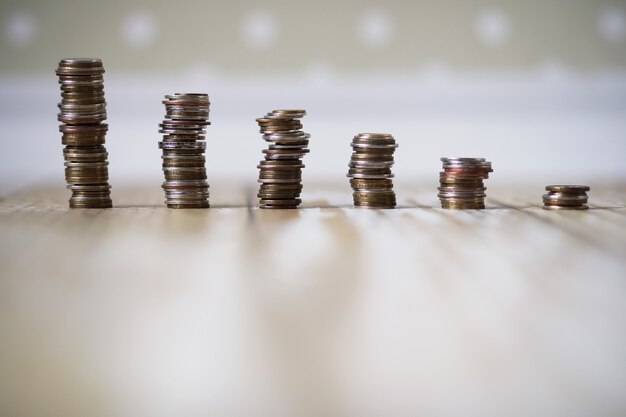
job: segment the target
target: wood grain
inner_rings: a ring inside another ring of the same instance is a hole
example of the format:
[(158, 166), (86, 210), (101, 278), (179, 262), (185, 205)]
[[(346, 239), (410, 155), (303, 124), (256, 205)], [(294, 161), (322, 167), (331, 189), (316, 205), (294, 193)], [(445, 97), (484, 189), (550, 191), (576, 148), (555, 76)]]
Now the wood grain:
[(158, 186), (113, 187), (113, 210), (68, 210), (67, 193), (61, 186), (35, 188), (4, 197), (0, 204), (0, 414), (10, 416), (171, 416), (220, 415), (291, 416), (459, 415), (494, 416), (613, 416), (626, 414), (626, 215), (626, 183), (592, 188), (588, 212), (553, 212), (540, 209), (542, 189), (520, 186), (489, 190), (486, 211), (448, 211), (439, 209), (433, 186), (401, 184), (396, 187), (400, 207), (394, 210), (353, 209), (348, 184), (305, 184), (303, 209), (276, 211), (256, 209), (255, 184), (220, 185), (212, 189), (211, 210), (168, 210)]

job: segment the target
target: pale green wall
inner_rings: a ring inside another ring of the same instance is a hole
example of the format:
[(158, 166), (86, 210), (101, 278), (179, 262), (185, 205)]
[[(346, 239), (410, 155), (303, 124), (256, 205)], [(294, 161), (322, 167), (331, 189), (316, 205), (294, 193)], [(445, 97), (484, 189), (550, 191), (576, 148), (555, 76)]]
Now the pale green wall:
[[(575, 70), (626, 69), (626, 39), (607, 40), (601, 33), (599, 21), (602, 14), (613, 9), (621, 17), (626, 16), (626, 1), (581, 0), (475, 1), (389, 1), (385, 2), (345, 1), (240, 1), (218, 2), (188, 1), (87, 1), (79, 0), (45, 1), (1, 1), (0, 73), (51, 71), (61, 56), (101, 56), (110, 70), (164, 71), (199, 66), (225, 72), (272, 71), (295, 72), (317, 65), (329, 66), (340, 72), (381, 70), (393, 72), (411, 72), (428, 63), (440, 63), (457, 70), (527, 70), (547, 62), (557, 62)], [(246, 45), (241, 36), (242, 21), (251, 10), (266, 11), (274, 16), (280, 32), (274, 45), (266, 49), (256, 50)], [(386, 11), (391, 20), (395, 36), (387, 46), (377, 49), (368, 48), (360, 41), (355, 28), (363, 12), (372, 9)], [(506, 15), (510, 25), (509, 38), (499, 46), (489, 47), (480, 42), (474, 31), (474, 21), (485, 9), (496, 9)], [(120, 33), (127, 14), (144, 10), (153, 17), (157, 31), (154, 43), (144, 48), (131, 48)], [(21, 46), (12, 44), (7, 34), (7, 26), (17, 14), (34, 23), (35, 35)]]

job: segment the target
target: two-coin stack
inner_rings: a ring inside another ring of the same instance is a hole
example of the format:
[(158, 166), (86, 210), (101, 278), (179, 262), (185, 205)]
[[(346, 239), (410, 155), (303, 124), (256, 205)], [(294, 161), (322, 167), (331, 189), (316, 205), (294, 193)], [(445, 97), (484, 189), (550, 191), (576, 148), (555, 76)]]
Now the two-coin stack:
[(69, 201), (70, 208), (112, 208), (108, 178), (108, 154), (104, 145), (108, 125), (102, 122), (107, 119), (103, 75), (105, 71), (101, 59), (68, 58), (60, 61), (56, 70), (61, 90), (61, 101), (58, 105), (59, 109), (58, 120), (63, 123), (59, 127), (64, 145), (65, 171), (67, 186), (73, 193)]
[(553, 210), (584, 210), (589, 208), (587, 204), (588, 200), (587, 192), (590, 190), (590, 186), (578, 185), (549, 185), (544, 188), (549, 192), (543, 195), (544, 209)]
[(483, 180), (488, 178), (489, 174), (492, 170), (491, 163), (482, 158), (441, 158), (443, 165), (443, 170), (440, 174), (440, 184), (438, 196), (444, 209), (485, 209), (484, 201), (486, 188), (484, 185)]
[(354, 136), (351, 145), (353, 149), (348, 174), (353, 191), (353, 199), (355, 207), (386, 208), (394, 208), (397, 203), (392, 181), (394, 175), (391, 171), (394, 161), (393, 154), (398, 146), (393, 136), (386, 133), (361, 133)]
[(306, 115), (306, 110), (274, 110), (263, 117), (256, 119), (264, 140), (270, 143), (268, 149), (263, 150), (265, 157), (257, 167), (260, 171), (258, 180), (261, 184), (258, 193), (260, 208), (295, 208), (301, 203), (300, 194), (302, 190), (302, 169), (304, 165), (302, 161), (303, 156), (309, 152), (308, 146), (310, 135), (302, 131), (301, 118)]
[(208, 119), (210, 102), (207, 94), (189, 93), (178, 93), (171, 95), (166, 95), (162, 102), (166, 109), (166, 114), (158, 132), (163, 134), (163, 140), (157, 144), (162, 151), (162, 165), (165, 181), (162, 185), (166, 198), (165, 203), (168, 208), (209, 208), (209, 186), (206, 180), (205, 158), (204, 154), (206, 147), (204, 140), (205, 129), (210, 123)]

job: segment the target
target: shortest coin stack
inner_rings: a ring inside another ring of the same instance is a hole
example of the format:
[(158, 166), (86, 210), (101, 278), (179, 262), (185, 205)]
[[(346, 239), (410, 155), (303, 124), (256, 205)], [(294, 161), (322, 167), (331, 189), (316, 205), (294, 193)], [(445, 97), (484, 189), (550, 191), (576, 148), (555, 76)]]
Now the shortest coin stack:
[(394, 175), (391, 171), (394, 161), (393, 155), (398, 145), (391, 134), (383, 133), (361, 133), (354, 136), (351, 145), (353, 149), (348, 174), (353, 191), (353, 199), (355, 207), (384, 208), (394, 208), (397, 203), (392, 181)]
[(577, 185), (549, 185), (544, 188), (549, 192), (543, 195), (544, 209), (553, 210), (584, 210), (589, 208), (587, 204), (588, 200), (587, 191), (591, 190), (589, 186)]
[(443, 170), (440, 174), (440, 184), (438, 196), (442, 204), (442, 208), (449, 209), (485, 209), (484, 201), (486, 188), (484, 185), (483, 180), (488, 178), (489, 174), (492, 170), (491, 163), (482, 158), (444, 158), (440, 158), (443, 163)]
[(165, 181), (162, 185), (166, 198), (165, 203), (168, 208), (209, 208), (209, 186), (206, 180), (205, 158), (204, 154), (206, 147), (203, 136), (206, 132), (205, 127), (210, 124), (207, 119), (209, 115), (209, 98), (207, 94), (190, 93), (167, 95), (163, 101), (166, 109), (166, 114), (158, 132), (163, 134), (163, 141), (159, 142), (159, 147), (162, 151), (162, 165)]

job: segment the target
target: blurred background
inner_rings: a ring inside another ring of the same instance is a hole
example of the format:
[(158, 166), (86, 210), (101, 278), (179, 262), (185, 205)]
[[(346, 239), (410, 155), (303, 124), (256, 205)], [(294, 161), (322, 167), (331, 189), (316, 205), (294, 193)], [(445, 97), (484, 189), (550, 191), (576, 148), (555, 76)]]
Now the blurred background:
[(482, 156), (494, 162), (493, 186), (517, 180), (539, 187), (551, 182), (590, 183), (626, 180), (626, 2), (597, 0), (497, 1), (228, 1), (57, 1), (1, 1), (0, 120), (4, 135), (0, 166), (0, 193), (7, 193), (35, 183), (52, 182), (64, 186), (61, 147), (56, 118), (59, 90), (54, 70), (60, 58), (78, 56), (103, 58), (110, 130), (107, 139), (112, 185), (149, 182), (158, 188), (161, 180), (158, 125), (164, 113), (161, 96), (175, 92), (200, 91), (209, 93), (212, 105), (208, 137), (207, 168), (212, 188), (229, 181), (254, 183), (263, 145), (254, 119), (275, 108), (306, 108), (309, 114), (302, 123), (312, 136), (311, 153), (306, 157), (305, 181), (345, 181), (351, 136), (362, 131), (386, 131), (395, 135), (400, 145), (395, 169), (397, 181), (436, 183), (440, 156)]
[[(626, 415), (626, 304), (624, 210), (626, 175), (626, 1), (582, 0), (242, 1), (0, 0), (0, 398), (0, 417), (11, 417), (382, 416), (577, 417)], [(67, 210), (61, 139), (56, 118), (60, 93), (54, 69), (63, 57), (100, 57), (104, 61), (109, 130), (107, 139), (114, 210)], [(207, 171), (213, 209), (197, 211), (164, 209), (158, 126), (164, 115), (162, 96), (176, 92), (207, 92), (212, 102), (207, 138)], [(305, 108), (304, 129), (313, 136), (304, 163), (303, 210), (269, 211), (249, 207), (264, 146), (255, 118), (279, 108)], [(400, 208), (384, 212), (352, 209), (347, 170), (353, 134), (380, 131), (393, 133), (399, 143), (394, 170)], [(487, 182), (489, 210), (453, 212), (434, 209), (441, 156), (478, 156), (492, 160), (494, 171)], [(590, 184), (592, 209), (586, 213), (554, 213), (539, 209), (543, 187), (550, 182)]]

